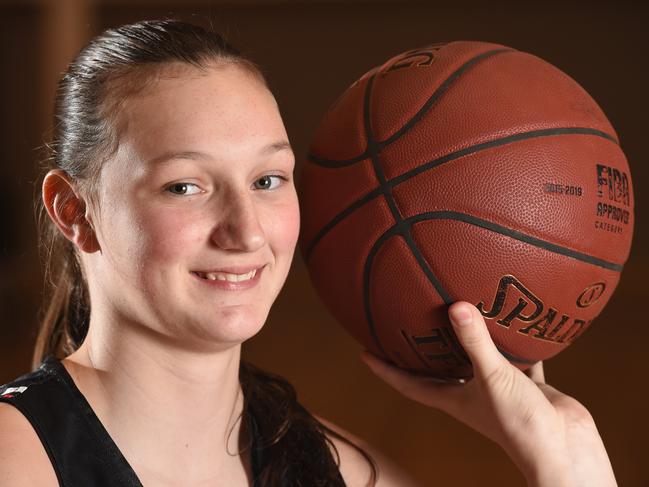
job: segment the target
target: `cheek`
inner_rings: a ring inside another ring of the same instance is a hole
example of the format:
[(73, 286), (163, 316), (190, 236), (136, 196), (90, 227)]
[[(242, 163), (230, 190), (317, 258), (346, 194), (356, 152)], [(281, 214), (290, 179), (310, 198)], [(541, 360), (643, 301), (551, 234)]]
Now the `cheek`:
[(269, 217), (272, 224), (269, 239), (271, 246), (275, 248), (276, 252), (288, 253), (291, 257), (297, 242), (300, 226), (300, 218), (298, 202), (296, 196), (293, 200), (288, 202), (275, 210)]
[(205, 230), (200, 218), (185, 211), (177, 208), (157, 207), (144, 208), (133, 205), (130, 210), (123, 215), (119, 227), (114, 228), (108, 227), (108, 232), (121, 242), (122, 252), (131, 260), (134, 268), (144, 269), (154, 264), (161, 270), (176, 262), (182, 265), (193, 248), (197, 247), (204, 240)]
[[(161, 280), (168, 281), (169, 276), (176, 276), (179, 270), (186, 269), (199, 246), (204, 244), (205, 234), (205, 226), (204, 215), (198, 214), (187, 205), (181, 205), (178, 201), (168, 205), (152, 196), (151, 191), (144, 181), (135, 177), (126, 181), (133, 184), (124, 184), (124, 177), (119, 178), (108, 171), (103, 182), (99, 211), (100, 243), (102, 247), (102, 258), (97, 261), (101, 263), (104, 281), (109, 280), (119, 287), (124, 285), (150, 289), (158, 287)], [(119, 175), (124, 174), (117, 170), (113, 171)]]

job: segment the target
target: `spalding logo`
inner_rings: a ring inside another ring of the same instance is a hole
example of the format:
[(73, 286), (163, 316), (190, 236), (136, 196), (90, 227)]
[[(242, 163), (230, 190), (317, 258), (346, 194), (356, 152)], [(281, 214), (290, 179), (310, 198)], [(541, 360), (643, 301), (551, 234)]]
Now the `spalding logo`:
[[(490, 311), (486, 310), (486, 305), (483, 300), (476, 306), (483, 316), (491, 319), (498, 318), (496, 323), (509, 329), (513, 322), (517, 332), (533, 338), (562, 344), (572, 342), (589, 326), (592, 321), (573, 317), (547, 305), (520, 281), (512, 275), (505, 275), (500, 280), (493, 303)], [(507, 295), (514, 292), (518, 294), (518, 303), (511, 309), (506, 309)], [(560, 317), (557, 324), (555, 320), (559, 315)], [(585, 293), (587, 299), (591, 294)], [(520, 326), (521, 322), (524, 326)]]
[(585, 308), (590, 306), (599, 300), (599, 299), (603, 294), (606, 287), (605, 282), (599, 282), (590, 285), (581, 293), (576, 302), (577, 306), (581, 308)]

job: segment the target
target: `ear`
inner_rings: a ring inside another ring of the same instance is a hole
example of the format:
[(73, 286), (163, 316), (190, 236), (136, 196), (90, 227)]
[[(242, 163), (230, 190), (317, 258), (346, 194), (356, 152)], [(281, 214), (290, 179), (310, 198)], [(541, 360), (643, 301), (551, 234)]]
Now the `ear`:
[(85, 201), (80, 195), (69, 176), (62, 170), (53, 170), (48, 172), (43, 181), (42, 190), (42, 196), (45, 208), (52, 220), (67, 239), (74, 243), (79, 250), (89, 253), (94, 253), (100, 249), (96, 235), (89, 218)]

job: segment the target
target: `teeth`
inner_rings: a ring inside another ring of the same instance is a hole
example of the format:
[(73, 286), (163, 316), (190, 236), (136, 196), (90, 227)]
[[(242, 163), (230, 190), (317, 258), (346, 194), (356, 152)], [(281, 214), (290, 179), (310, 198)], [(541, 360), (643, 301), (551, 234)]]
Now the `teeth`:
[(256, 274), (256, 269), (254, 269), (248, 273), (244, 274), (218, 273), (198, 273), (200, 277), (209, 280), (213, 281), (215, 280), (233, 282), (238, 282), (252, 279)]

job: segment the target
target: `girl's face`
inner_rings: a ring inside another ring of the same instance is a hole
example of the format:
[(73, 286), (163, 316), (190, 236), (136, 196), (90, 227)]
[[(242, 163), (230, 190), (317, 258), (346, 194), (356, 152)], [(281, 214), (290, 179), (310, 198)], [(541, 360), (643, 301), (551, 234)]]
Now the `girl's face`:
[(299, 229), (299, 209), (293, 180), (294, 158), (275, 100), (263, 83), (243, 68), (232, 64), (222, 64), (204, 72), (188, 67), (171, 77), (162, 76), (143, 91), (126, 99), (119, 114), (120, 142), (115, 156), (102, 167), (96, 227), (101, 252), (85, 255), (93, 312), (107, 310), (122, 323), (152, 332), (183, 347), (204, 350), (221, 349), (243, 341), (259, 331), (286, 278), (290, 266)]

